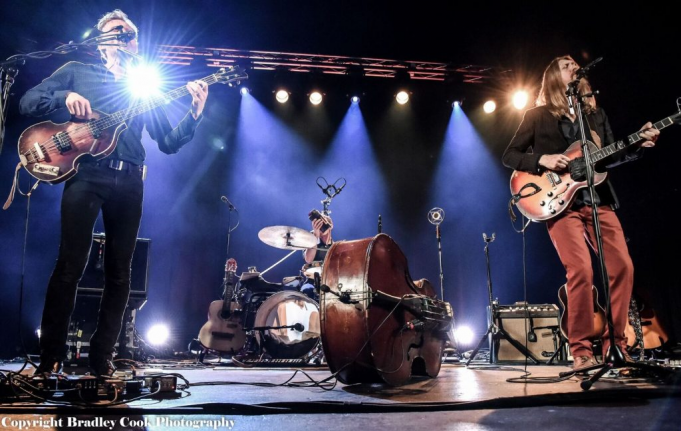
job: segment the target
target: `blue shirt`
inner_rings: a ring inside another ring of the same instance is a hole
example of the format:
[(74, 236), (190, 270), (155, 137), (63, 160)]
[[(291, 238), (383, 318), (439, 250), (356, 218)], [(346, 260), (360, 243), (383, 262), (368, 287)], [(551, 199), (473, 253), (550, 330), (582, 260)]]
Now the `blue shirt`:
[[(20, 101), (20, 112), (25, 115), (42, 116), (66, 108), (65, 101), (68, 94), (74, 91), (89, 100), (92, 109), (108, 114), (129, 108), (133, 102), (124, 80), (115, 80), (113, 75), (101, 65), (84, 64), (79, 62), (68, 62), (40, 84), (26, 92)], [(189, 112), (180, 122), (176, 128), (172, 128), (162, 107), (160, 107), (126, 121), (127, 129), (121, 133), (116, 148), (108, 158), (121, 160), (138, 165), (144, 164), (146, 153), (141, 141), (141, 134), (145, 127), (153, 140), (157, 142), (160, 150), (167, 154), (175, 153), (193, 138), (196, 127), (202, 118), (195, 120)]]

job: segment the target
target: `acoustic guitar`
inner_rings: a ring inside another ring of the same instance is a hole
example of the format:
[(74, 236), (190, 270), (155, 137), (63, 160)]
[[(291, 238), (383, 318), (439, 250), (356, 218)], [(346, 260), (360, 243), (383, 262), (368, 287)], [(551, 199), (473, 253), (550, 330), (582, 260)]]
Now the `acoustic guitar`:
[[(593, 310), (593, 320), (594, 318), (593, 330), (589, 337), (590, 340), (595, 341), (600, 340), (604, 332), (606, 323), (606, 315), (605, 311), (598, 301), (598, 292), (595, 286), (592, 286)], [(563, 335), (566, 339), (569, 339), (569, 335), (567, 327), (567, 322), (569, 313), (568, 300), (566, 288), (566, 283), (559, 288), (558, 295), (559, 301), (563, 310), (560, 322), (560, 328)]]
[(632, 296), (630, 303), (629, 316), (625, 330), (625, 335), (627, 338), (627, 345), (630, 351), (637, 348), (650, 349), (658, 348), (668, 341), (669, 337), (657, 318), (655, 311), (641, 300), (637, 300)]
[(242, 315), (242, 311), (239, 303), (235, 297), (235, 292), (237, 263), (235, 259), (229, 258), (226, 263), (225, 271), (223, 300), (217, 300), (212, 302), (209, 307), (208, 314), (208, 320), (200, 330), (198, 337), (199, 341), (205, 348), (231, 354), (238, 352), (245, 344), (247, 336), (243, 328)]

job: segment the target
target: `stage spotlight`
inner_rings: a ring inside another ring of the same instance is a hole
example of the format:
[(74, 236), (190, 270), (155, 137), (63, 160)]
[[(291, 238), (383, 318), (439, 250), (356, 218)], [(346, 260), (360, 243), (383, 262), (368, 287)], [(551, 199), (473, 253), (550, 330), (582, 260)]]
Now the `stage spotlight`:
[(512, 102), (514, 107), (519, 110), (521, 110), (525, 108), (528, 102), (529, 98), (529, 96), (527, 92), (523, 90), (518, 90), (520, 91), (515, 92), (512, 98)]
[(128, 89), (133, 96), (133, 97), (142, 99), (157, 95), (160, 95), (160, 90), (162, 82), (158, 71), (155, 67), (148, 64), (140, 63), (129, 67), (127, 71), (127, 83)]
[(483, 109), (485, 113), (489, 114), (495, 111), (496, 107), (496, 103), (494, 101), (490, 100), (489, 100), (483, 105)]
[(278, 90), (276, 93), (276, 100), (280, 103), (286, 103), (289, 99), (289, 93), (285, 90)]
[(245, 96), (249, 94), (250, 92), (250, 90), (246, 87), (242, 87), (240, 90), (240, 94), (243, 96)]
[(409, 100), (409, 96), (408, 92), (404, 91), (400, 91), (396, 94), (395, 98), (397, 102), (398, 103), (402, 105), (406, 104)]
[(458, 100), (454, 100), (452, 103), (452, 108), (457, 109), (455, 108), (460, 108), (462, 104), (462, 101)]
[(460, 326), (455, 330), (454, 335), (458, 345), (462, 346), (466, 346), (470, 345), (473, 341), (474, 335), (473, 331), (467, 326)]
[(35, 333), (39, 340), (41, 337), (41, 327), (39, 326), (35, 331)]
[(354, 104), (358, 104), (360, 101), (360, 97), (358, 96), (352, 96), (351, 99), (351, 103)]
[(323, 97), (321, 93), (317, 91), (315, 91), (311, 93), (309, 97), (310, 102), (314, 105), (319, 105), (322, 101)]
[(169, 330), (167, 326), (162, 324), (158, 324), (151, 327), (147, 333), (147, 342), (152, 345), (162, 345), (168, 340), (169, 336)]

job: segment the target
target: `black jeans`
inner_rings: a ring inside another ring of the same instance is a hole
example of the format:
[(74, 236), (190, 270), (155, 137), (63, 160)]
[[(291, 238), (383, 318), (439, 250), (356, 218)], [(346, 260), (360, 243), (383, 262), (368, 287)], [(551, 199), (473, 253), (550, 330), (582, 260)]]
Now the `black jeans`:
[(100, 305), (96, 329), (90, 341), (90, 357), (94, 359), (110, 359), (114, 352), (114, 347), (120, 332), (130, 290), (131, 264), (142, 213), (143, 189), (142, 175), (137, 169), (117, 171), (108, 167), (91, 164), (81, 164), (78, 174), (66, 182), (61, 201), (61, 239), (58, 259), (48, 285), (41, 325), (40, 347), (42, 356), (61, 360), (65, 358), (69, 321), (75, 305), (77, 286), (85, 270), (91, 246), (93, 228), (101, 209), (106, 236), (104, 265), (105, 269), (105, 285)]

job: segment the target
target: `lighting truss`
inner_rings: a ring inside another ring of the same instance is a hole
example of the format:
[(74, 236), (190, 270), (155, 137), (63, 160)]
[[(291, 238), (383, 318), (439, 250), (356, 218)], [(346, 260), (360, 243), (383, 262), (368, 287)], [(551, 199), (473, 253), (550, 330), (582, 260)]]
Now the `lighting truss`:
[(453, 76), (458, 76), (465, 84), (486, 84), (495, 77), (511, 71), (491, 67), (471, 64), (455, 65), (447, 63), (420, 61), (410, 61), (311, 54), (243, 50), (220, 48), (204, 48), (188, 46), (159, 45), (159, 57), (161, 63), (176, 65), (204, 64), (209, 67), (226, 67), (238, 64), (254, 70), (276, 71), (281, 70), (304, 73), (314, 72), (337, 75), (348, 75), (350, 71), (361, 69), (365, 77), (395, 78), (398, 73), (407, 71), (413, 80), (421, 80), (442, 81)]

